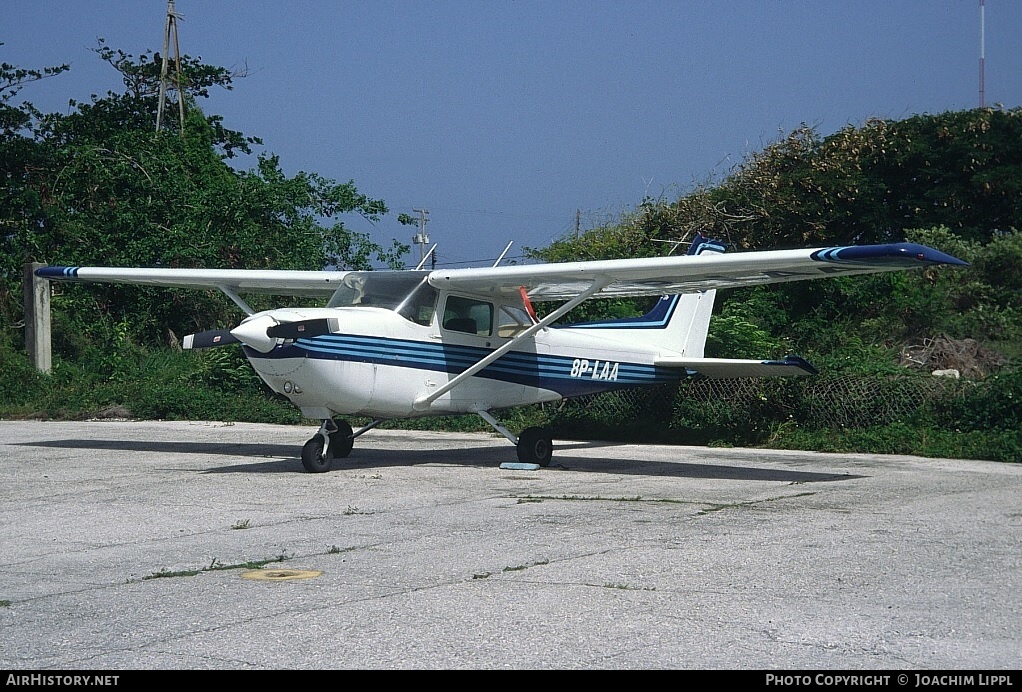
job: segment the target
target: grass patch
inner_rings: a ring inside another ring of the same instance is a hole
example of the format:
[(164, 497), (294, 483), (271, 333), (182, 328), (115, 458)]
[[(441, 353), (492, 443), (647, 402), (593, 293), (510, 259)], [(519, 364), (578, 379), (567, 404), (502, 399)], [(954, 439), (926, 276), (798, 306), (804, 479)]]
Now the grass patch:
[(897, 454), (939, 458), (978, 459), (1022, 464), (1022, 430), (978, 430), (964, 431), (915, 426), (902, 423), (893, 424), (863, 429), (809, 430), (794, 428), (780, 430), (766, 446), (770, 448), (842, 453)]
[(621, 497), (617, 498), (597, 496), (563, 495), (559, 496), (528, 495), (517, 498), (517, 504), (538, 503), (545, 501), (572, 501), (595, 502), (635, 502), (654, 503), (677, 504), (699, 504), (692, 501), (666, 498), (644, 498), (640, 496), (630, 497)]
[(630, 591), (656, 591), (655, 587), (641, 587), (632, 585), (615, 583), (603, 584), (603, 588)]
[(276, 557), (262, 560), (233, 564), (221, 564), (218, 559), (214, 558), (209, 566), (194, 570), (186, 570), (174, 571), (163, 569), (141, 578), (142, 581), (164, 578), (192, 577), (205, 572), (211, 572), (241, 569), (248, 570), (259, 569), (267, 565), (286, 561), (294, 557), (283, 553)]
[(815, 492), (805, 492), (796, 494), (735, 503), (715, 504), (711, 504), (706, 508), (697, 512), (697, 516), (704, 516), (711, 513), (733, 508), (749, 507), (764, 503), (796, 498), (812, 496), (816, 494)]
[(523, 571), (537, 566), (541, 566), (549, 564), (549, 560), (543, 560), (522, 565), (514, 566), (508, 566), (503, 568), (501, 572), (510, 572)]

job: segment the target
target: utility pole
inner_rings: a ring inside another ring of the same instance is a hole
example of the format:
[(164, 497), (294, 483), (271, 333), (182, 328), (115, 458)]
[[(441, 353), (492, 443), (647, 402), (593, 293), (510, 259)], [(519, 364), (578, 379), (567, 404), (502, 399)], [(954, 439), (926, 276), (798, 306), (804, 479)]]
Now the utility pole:
[(166, 94), (168, 86), (169, 58), (171, 37), (173, 33), (173, 44), (175, 64), (175, 85), (177, 91), (180, 133), (184, 137), (184, 97), (182, 85), (181, 62), (178, 35), (177, 21), (184, 18), (175, 11), (174, 0), (168, 0), (168, 7), (164, 40), (164, 49), (162, 61), (156, 130), (161, 131), (164, 112), (166, 107)]
[(428, 220), (427, 216), (429, 212), (427, 209), (413, 209), (414, 212), (418, 213), (420, 217), (419, 228), (419, 232), (413, 238), (413, 244), (418, 244), (420, 247), (420, 262), (425, 261), (425, 247), (430, 241), (429, 236), (426, 234), (425, 227)]
[(984, 109), (985, 105), (985, 0), (980, 0), (980, 46), (979, 69), (979, 107)]

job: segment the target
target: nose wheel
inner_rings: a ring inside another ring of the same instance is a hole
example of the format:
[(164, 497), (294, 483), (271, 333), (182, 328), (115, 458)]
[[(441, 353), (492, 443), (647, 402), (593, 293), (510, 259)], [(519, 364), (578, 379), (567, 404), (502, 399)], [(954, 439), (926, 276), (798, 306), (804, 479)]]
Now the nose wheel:
[(304, 444), (301, 456), (303, 466), (308, 473), (322, 473), (330, 470), (335, 459), (346, 458), (350, 453), (353, 447), (353, 430), (346, 421), (334, 419), (326, 419), (321, 426), (319, 432)]

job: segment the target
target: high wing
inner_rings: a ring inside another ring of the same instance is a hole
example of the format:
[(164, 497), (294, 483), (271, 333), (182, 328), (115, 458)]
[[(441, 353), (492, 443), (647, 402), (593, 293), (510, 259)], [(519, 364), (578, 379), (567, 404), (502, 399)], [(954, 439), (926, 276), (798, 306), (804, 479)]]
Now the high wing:
[[(906, 269), (943, 264), (962, 265), (967, 263), (932, 248), (912, 243), (892, 244), (696, 255), (492, 267), (437, 270), (429, 273), (429, 282), (433, 287), (477, 294), (516, 293), (525, 286), (531, 301), (569, 300), (587, 292), (594, 298), (667, 295), (734, 287)], [(330, 298), (351, 271), (249, 270), (80, 267), (49, 266), (36, 271), (39, 276), (53, 280), (134, 284), (191, 289), (220, 289), (237, 301), (237, 294), (245, 292)]]
[(350, 272), (340, 271), (258, 270), (152, 268), (72, 267), (49, 266), (35, 270), (37, 275), (47, 279), (79, 282), (131, 284), (201, 290), (220, 290), (247, 314), (253, 314), (253, 310), (239, 294), (254, 293), (321, 298), (330, 298)]
[(710, 253), (695, 255), (480, 268), (437, 270), (430, 274), (429, 283), (435, 287), (472, 293), (511, 293), (525, 286), (531, 301), (569, 300), (595, 285), (599, 287), (592, 297), (652, 296), (699, 292), (705, 290), (915, 268), (941, 264), (962, 265), (966, 262), (929, 247), (910, 243), (852, 246), (793, 250), (757, 251), (728, 254)]
[(178, 288), (208, 290), (218, 289), (241, 293), (256, 293), (330, 298), (348, 272), (337, 271), (258, 270), (147, 268), (76, 267), (49, 266), (37, 270), (35, 274), (48, 279), (87, 282), (134, 284)]

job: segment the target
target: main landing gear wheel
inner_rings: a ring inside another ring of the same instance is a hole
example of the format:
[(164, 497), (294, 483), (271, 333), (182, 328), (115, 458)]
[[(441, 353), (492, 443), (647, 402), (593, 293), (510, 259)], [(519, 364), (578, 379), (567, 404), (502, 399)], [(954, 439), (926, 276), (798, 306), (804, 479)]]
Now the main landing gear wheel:
[(352, 428), (347, 422), (334, 419), (325, 421), (317, 434), (306, 442), (302, 449), (302, 464), (306, 471), (312, 473), (321, 473), (330, 471), (334, 459), (345, 458), (349, 455), (353, 447)]
[(531, 427), (522, 431), (518, 438), (517, 455), (520, 462), (537, 464), (546, 468), (551, 463), (553, 447), (552, 436), (547, 428)]

